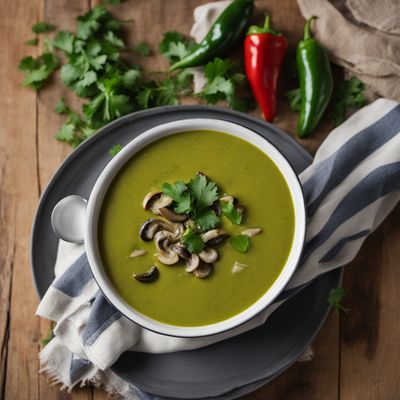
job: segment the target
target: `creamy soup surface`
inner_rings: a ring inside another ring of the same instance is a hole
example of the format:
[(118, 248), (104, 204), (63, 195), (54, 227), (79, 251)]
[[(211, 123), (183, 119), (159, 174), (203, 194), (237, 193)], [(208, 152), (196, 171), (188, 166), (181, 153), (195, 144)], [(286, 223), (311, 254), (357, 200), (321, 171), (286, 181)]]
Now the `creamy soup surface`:
[[(193, 131), (171, 135), (155, 142), (138, 153), (122, 168), (109, 188), (102, 206), (99, 222), (99, 245), (103, 264), (109, 279), (124, 301), (141, 313), (158, 321), (179, 326), (200, 326), (219, 322), (240, 313), (258, 300), (271, 286), (282, 271), (292, 247), (294, 231), (294, 209), (289, 189), (282, 175), (274, 163), (256, 147), (240, 139), (227, 134), (207, 131)], [(218, 185), (222, 192), (235, 196), (246, 209), (242, 225), (237, 226), (222, 216), (222, 227), (234, 236), (244, 228), (259, 227), (263, 229), (262, 233), (251, 238), (250, 249), (245, 253), (239, 253), (228, 241), (218, 248), (219, 258), (214, 264), (214, 269), (211, 275), (204, 279), (199, 279), (186, 272), (184, 262), (169, 266), (159, 263), (154, 256), (155, 251), (154, 242), (145, 242), (140, 239), (139, 230), (144, 221), (155, 216), (142, 208), (142, 200), (149, 191), (160, 189), (164, 182), (173, 183), (178, 180), (189, 181), (199, 170)], [(132, 278), (133, 273), (139, 274), (149, 269), (153, 264), (159, 268), (159, 279), (150, 283), (142, 283)], [(133, 259), (128, 256), (136, 249), (146, 249), (148, 254)], [(234, 262), (239, 262), (248, 266), (239, 272), (232, 273)]]

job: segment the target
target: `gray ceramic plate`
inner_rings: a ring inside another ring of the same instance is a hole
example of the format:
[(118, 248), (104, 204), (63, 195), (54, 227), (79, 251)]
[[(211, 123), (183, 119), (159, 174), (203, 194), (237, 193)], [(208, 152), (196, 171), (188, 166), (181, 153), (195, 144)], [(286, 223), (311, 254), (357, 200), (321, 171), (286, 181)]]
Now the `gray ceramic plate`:
[[(232, 339), (198, 350), (157, 355), (126, 352), (112, 368), (118, 375), (145, 391), (165, 398), (196, 399), (210, 398), (221, 399), (232, 399), (250, 392), (267, 382), (291, 365), (303, 352), (320, 328), (329, 310), (326, 300), (330, 289), (340, 282), (340, 273), (336, 271), (325, 275), (314, 282), (275, 312), (264, 326)], [(141, 133), (157, 125), (174, 120), (192, 118), (216, 118), (238, 123), (258, 133), (278, 147), (299, 174), (312, 161), (311, 156), (289, 136), (272, 125), (244, 114), (214, 107), (192, 106), (158, 108), (132, 114), (110, 124), (80, 146), (65, 160), (48, 185), (40, 201), (33, 227), (31, 257), (34, 280), (39, 296), (43, 296), (54, 277), (53, 269), (57, 248), (57, 240), (51, 228), (50, 217), (54, 205), (62, 198), (71, 194), (79, 194), (88, 198), (95, 181), (111, 157), (107, 151), (116, 143), (125, 144)]]

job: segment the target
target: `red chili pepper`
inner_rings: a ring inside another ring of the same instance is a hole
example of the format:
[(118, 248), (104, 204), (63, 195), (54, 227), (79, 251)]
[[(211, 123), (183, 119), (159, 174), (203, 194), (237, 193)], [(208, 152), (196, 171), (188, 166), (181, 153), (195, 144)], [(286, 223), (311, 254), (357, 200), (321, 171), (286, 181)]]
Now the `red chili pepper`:
[(287, 41), (280, 33), (273, 31), (270, 27), (269, 16), (266, 16), (264, 27), (258, 26), (251, 26), (248, 31), (244, 44), (244, 55), (246, 75), (255, 97), (263, 113), (264, 117), (267, 121), (272, 122), (276, 114), (276, 99), (277, 83), (281, 68), (287, 49)]

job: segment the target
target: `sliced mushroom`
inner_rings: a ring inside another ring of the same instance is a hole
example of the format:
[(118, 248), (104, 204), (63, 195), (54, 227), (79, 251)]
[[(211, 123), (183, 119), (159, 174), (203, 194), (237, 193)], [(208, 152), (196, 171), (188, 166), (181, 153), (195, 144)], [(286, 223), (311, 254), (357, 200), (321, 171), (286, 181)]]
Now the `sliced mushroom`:
[(174, 200), (170, 197), (163, 194), (162, 194), (159, 199), (156, 200), (151, 206), (151, 211), (155, 214), (161, 214), (160, 211), (160, 209), (165, 208), (171, 205), (173, 201)]
[(174, 223), (167, 221), (154, 218), (145, 221), (141, 227), (140, 232), (140, 236), (142, 240), (147, 241), (151, 241), (154, 237), (157, 232), (161, 230), (166, 230), (172, 233), (177, 237), (178, 237), (182, 234), (184, 230), (184, 226), (182, 224)]
[(200, 259), (198, 255), (194, 253), (193, 253), (186, 263), (187, 264), (186, 269), (187, 272), (192, 272), (196, 270), (199, 267), (200, 263)]
[(260, 228), (249, 228), (241, 231), (241, 234), (246, 236), (251, 237), (255, 236), (261, 233), (262, 231), (262, 229)]
[(187, 249), (187, 248), (180, 244), (175, 244), (171, 246), (171, 248), (179, 257), (185, 261), (187, 261), (190, 259), (191, 255), (191, 254)]
[(211, 263), (215, 262), (218, 258), (218, 251), (210, 247), (205, 247), (203, 251), (199, 253), (199, 255), (200, 259), (207, 263)]
[(152, 191), (147, 194), (143, 200), (142, 205), (144, 209), (149, 209), (156, 214), (159, 214), (158, 210), (163, 207), (167, 207), (172, 204), (173, 200), (171, 197), (165, 195), (160, 191)]
[(157, 267), (153, 265), (149, 270), (144, 273), (140, 274), (133, 274), (133, 278), (141, 282), (147, 283), (152, 281), (156, 279), (158, 277), (159, 273), (159, 271)]
[(209, 246), (215, 246), (221, 243), (231, 236), (224, 230), (219, 228), (217, 229), (213, 229), (208, 231), (201, 234), (201, 238), (203, 242), (207, 244)]
[(150, 209), (155, 200), (159, 199), (161, 197), (162, 193), (161, 191), (152, 191), (147, 194), (146, 195), (143, 200), (142, 205), (144, 209)]
[(161, 253), (157, 253), (157, 258), (162, 264), (167, 265), (172, 265), (176, 264), (179, 260), (179, 258), (177, 254), (173, 252), (159, 252)]
[(171, 265), (175, 264), (179, 261), (179, 257), (177, 253), (172, 250), (170, 240), (173, 239), (173, 235), (170, 231), (163, 230), (156, 233), (154, 237), (155, 245), (157, 249), (157, 257), (160, 262), (166, 265)]
[(129, 257), (132, 258), (134, 258), (142, 256), (148, 253), (147, 252), (147, 251), (143, 249), (137, 249), (139, 250), (134, 250), (130, 255)]
[(207, 277), (211, 272), (213, 268), (213, 265), (211, 264), (206, 263), (202, 261), (201, 261), (197, 268), (193, 271), (193, 275), (197, 277), (202, 279)]
[(235, 262), (232, 268), (232, 273), (234, 274), (243, 271), (244, 269), (248, 267), (248, 265), (239, 262)]
[(158, 209), (159, 214), (161, 215), (168, 220), (174, 222), (183, 222), (187, 220), (188, 219), (188, 215), (186, 214), (178, 214), (167, 208), (165, 207), (163, 207)]

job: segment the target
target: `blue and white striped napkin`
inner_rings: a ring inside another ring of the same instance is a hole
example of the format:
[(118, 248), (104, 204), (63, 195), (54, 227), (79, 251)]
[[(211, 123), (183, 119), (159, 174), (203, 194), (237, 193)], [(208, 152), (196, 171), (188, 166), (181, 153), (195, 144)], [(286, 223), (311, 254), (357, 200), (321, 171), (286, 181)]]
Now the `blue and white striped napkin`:
[(90, 382), (103, 385), (109, 393), (118, 393), (128, 399), (143, 399), (147, 396), (118, 377), (108, 369), (125, 350), (158, 353), (199, 348), (239, 334), (261, 325), (275, 309), (320, 275), (348, 263), (355, 257), (366, 237), (377, 228), (398, 202), (400, 197), (400, 105), (393, 101), (380, 99), (359, 111), (339, 127), (333, 130), (317, 152), (313, 164), (304, 171), (300, 177), (305, 194), (308, 214), (308, 227), (304, 252), (301, 263), (287, 287), (275, 302), (261, 315), (235, 330), (212, 337), (197, 339), (183, 339), (164, 336), (145, 330), (127, 319), (104, 299), (92, 276), (82, 245), (60, 243), (56, 269), (56, 278), (41, 302), (37, 311), (38, 315), (56, 322), (54, 339), (42, 350), (40, 357), (43, 368), (54, 380), (69, 388), (79, 383)]

